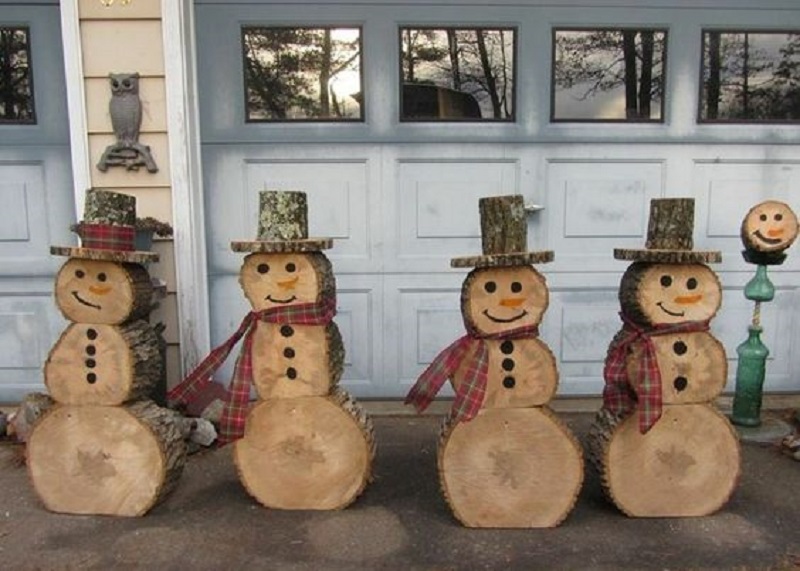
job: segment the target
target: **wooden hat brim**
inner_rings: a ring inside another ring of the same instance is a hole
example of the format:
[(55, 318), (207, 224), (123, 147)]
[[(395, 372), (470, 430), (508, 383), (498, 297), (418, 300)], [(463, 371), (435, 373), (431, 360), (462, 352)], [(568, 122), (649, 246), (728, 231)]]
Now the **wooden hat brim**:
[(536, 264), (539, 263), (547, 263), (553, 261), (554, 257), (553, 251), (549, 250), (545, 251), (525, 252), (508, 253), (488, 255), (459, 257), (451, 259), (451, 267), (457, 268), (468, 267), (485, 268)]
[(142, 263), (155, 262), (159, 261), (159, 254), (155, 252), (145, 251), (133, 251), (111, 250), (63, 246), (51, 246), (50, 251), (52, 255), (64, 256), (74, 258), (123, 263)]
[(262, 253), (295, 253), (314, 252), (332, 248), (332, 238), (311, 238), (302, 240), (266, 241), (235, 241), (231, 242), (231, 249), (235, 252)]
[(722, 259), (721, 251), (668, 250), (670, 249), (630, 249), (616, 248), (614, 251), (614, 258), (627, 261), (637, 261), (657, 263), (677, 263), (681, 264), (696, 263), (720, 263)]

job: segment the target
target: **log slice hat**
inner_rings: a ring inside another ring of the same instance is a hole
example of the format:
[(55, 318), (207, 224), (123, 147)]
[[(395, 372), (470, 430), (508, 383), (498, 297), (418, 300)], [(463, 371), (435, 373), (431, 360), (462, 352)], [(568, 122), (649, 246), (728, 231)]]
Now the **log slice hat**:
[(261, 253), (295, 253), (314, 252), (332, 248), (332, 238), (308, 238), (308, 210), (306, 193), (299, 191), (266, 191), (259, 192), (258, 236), (254, 241), (231, 241), (231, 249), (236, 252)]
[(634, 249), (618, 248), (614, 249), (614, 259), (658, 263), (674, 263), (683, 264), (700, 263), (705, 264), (722, 262), (721, 251), (705, 251), (693, 250), (694, 198), (664, 198), (651, 200), (647, 239), (644, 249)]
[(451, 267), (458, 268), (469, 267), (482, 268), (527, 265), (551, 262), (554, 258), (553, 250), (527, 251), (527, 222), (523, 196), (518, 194), (512, 195), (484, 197), (479, 199), (479, 206), (483, 255), (458, 257), (451, 259)]
[(86, 192), (84, 208), (84, 218), (77, 226), (77, 233), (81, 240), (81, 246), (50, 246), (51, 254), (75, 258), (123, 263), (136, 263), (140, 264), (159, 261), (158, 253), (147, 251), (139, 251), (135, 250), (136, 198), (130, 195), (99, 189), (91, 189)]

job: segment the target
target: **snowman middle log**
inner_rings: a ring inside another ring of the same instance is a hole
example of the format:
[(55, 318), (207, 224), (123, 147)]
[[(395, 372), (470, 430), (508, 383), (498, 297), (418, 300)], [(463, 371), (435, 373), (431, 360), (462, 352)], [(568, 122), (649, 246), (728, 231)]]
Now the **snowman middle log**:
[(49, 353), (44, 369), (45, 383), (51, 396), (59, 403), (68, 404), (118, 405), (150, 396), (161, 377), (164, 365), (160, 354), (158, 337), (150, 324), (141, 319), (122, 325), (113, 325), (82, 323), (72, 323), (62, 334)]

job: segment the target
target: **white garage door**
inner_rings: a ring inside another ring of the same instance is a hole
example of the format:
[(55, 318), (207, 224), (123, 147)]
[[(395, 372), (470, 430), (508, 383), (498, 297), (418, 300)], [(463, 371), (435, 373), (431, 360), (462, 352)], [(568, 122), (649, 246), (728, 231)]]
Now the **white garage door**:
[[(798, 10), (683, 10), (635, 4), (639, 7), (556, 7), (553, 2), (494, 3), (489, 7), (452, 2), (416, 2), (401, 6), (394, 2), (242, 3), (237, 5), (201, 0), (196, 1), (200, 106), (205, 182), (213, 344), (232, 333), (248, 308), (237, 282), (241, 255), (230, 252), (229, 241), (254, 237), (259, 189), (304, 189), (309, 195), (311, 235), (335, 238), (330, 255), (336, 269), (339, 292), (339, 322), (347, 348), (346, 387), (360, 397), (401, 397), (437, 352), (463, 333), (458, 300), (465, 271), (449, 269), (450, 257), (480, 253), (477, 201), (480, 196), (516, 193), (545, 208), (529, 216), (530, 249), (554, 249), (556, 262), (541, 267), (552, 291), (541, 334), (557, 356), (561, 375), (560, 394), (600, 394), (602, 364), (610, 339), (619, 327), (617, 289), (625, 264), (612, 259), (613, 247), (643, 247), (650, 199), (665, 196), (696, 197), (695, 248), (723, 250), (724, 263), (717, 267), (726, 290), (723, 307), (712, 328), (726, 346), (733, 376), (737, 345), (744, 339), (752, 308), (740, 292), (753, 270), (741, 259), (738, 226), (750, 205), (772, 196), (800, 208), (800, 154), (790, 142), (795, 126), (698, 124), (701, 39), (705, 29), (800, 25)], [(360, 29), (363, 55), (362, 84), (363, 120), (247, 122), (242, 47), (243, 27), (329, 26)], [(550, 69), (554, 28), (620, 27), (659, 28), (669, 33), (663, 107), (646, 122), (551, 121)], [(514, 111), (506, 121), (401, 121), (401, 90), (407, 104), (411, 95), (400, 87), (400, 27), (420, 28), (492, 28), (516, 34)], [(798, 254), (771, 274), (779, 290), (775, 301), (764, 307), (765, 342), (770, 348), (767, 391), (800, 389), (791, 372), (799, 366)]]
[(69, 141), (58, 1), (36, 3), (0, 1), (0, 66), (2, 70), (0, 101), (0, 210), (3, 214), (0, 226), (0, 402), (16, 402), (27, 392), (43, 389), (42, 364), (64, 324), (52, 300), (53, 276), (60, 263), (49, 255), (49, 245), (68, 240), (70, 222), (74, 220), (69, 150)]

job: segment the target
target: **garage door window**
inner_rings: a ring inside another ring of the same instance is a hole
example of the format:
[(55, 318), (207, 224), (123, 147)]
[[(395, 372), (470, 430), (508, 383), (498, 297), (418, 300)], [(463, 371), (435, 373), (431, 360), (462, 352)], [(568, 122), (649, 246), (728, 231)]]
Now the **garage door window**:
[(401, 68), (401, 121), (514, 121), (515, 30), (511, 28), (437, 28), (401, 27), (400, 32)]
[(647, 29), (554, 29), (553, 34), (553, 56), (551, 90), (551, 117), (553, 121), (596, 121), (663, 122), (666, 67), (667, 30)]
[(242, 27), (242, 35), (246, 120), (250, 122), (277, 121), (363, 121), (363, 109), (361, 29), (356, 27)]
[(30, 52), (29, 29), (25, 27), (8, 27), (0, 26), (0, 123), (25, 124), (35, 124), (35, 114), (33, 92), (33, 83)]
[(800, 31), (786, 32), (718, 31), (706, 30), (703, 34), (703, 59), (700, 104), (700, 121), (711, 122), (795, 122), (800, 120)]

